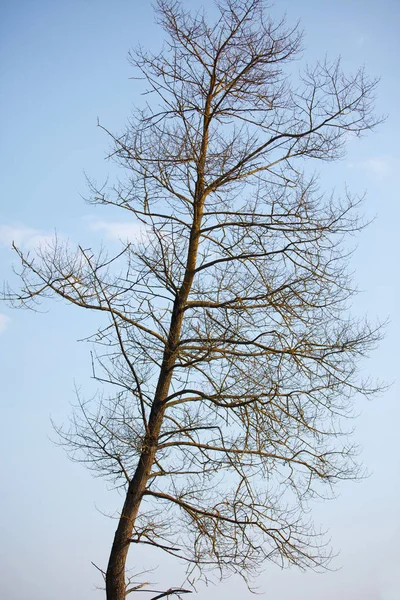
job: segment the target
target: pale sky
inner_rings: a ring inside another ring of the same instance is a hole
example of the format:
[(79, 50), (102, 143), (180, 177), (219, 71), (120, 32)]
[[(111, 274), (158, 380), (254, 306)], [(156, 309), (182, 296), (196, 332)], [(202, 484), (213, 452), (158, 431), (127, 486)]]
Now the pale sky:
[[(321, 575), (267, 565), (256, 583), (263, 599), (280, 600), (396, 600), (400, 588), (399, 553), (400, 518), (399, 397), (396, 368), (399, 363), (399, 233), (400, 113), (399, 108), (400, 0), (277, 0), (271, 12), (278, 16), (286, 11), (290, 23), (300, 19), (306, 33), (304, 59), (311, 65), (317, 58), (342, 56), (344, 71), (353, 72), (363, 64), (370, 75), (381, 77), (377, 100), (377, 113), (389, 115), (385, 123), (361, 141), (351, 141), (347, 156), (338, 163), (323, 166), (322, 187), (342, 189), (346, 183), (353, 192), (366, 193), (365, 214), (376, 219), (360, 236), (352, 266), (361, 294), (356, 301), (355, 312), (383, 320), (389, 318), (386, 337), (363, 369), (374, 376), (393, 383), (391, 389), (372, 402), (360, 401), (355, 440), (363, 446), (362, 460), (372, 475), (362, 483), (341, 485), (338, 500), (312, 505), (315, 522), (330, 531), (333, 548), (341, 553), (334, 564), (339, 570)], [(102, 182), (114, 170), (104, 158), (109, 142), (96, 124), (97, 117), (112, 131), (121, 130), (134, 103), (142, 102), (126, 54), (138, 42), (151, 48), (161, 45), (160, 31), (154, 24), (150, 2), (133, 0), (70, 0), (66, 2), (50, 0), (3, 0), (0, 10), (0, 55), (1, 73), (0, 112), (1, 144), (0, 279), (12, 279), (12, 239), (24, 249), (32, 248), (55, 233), (87, 247), (102, 240), (115, 245), (118, 238), (136, 234), (135, 224), (127, 222), (124, 214), (84, 204), (85, 182), (83, 171)], [(97, 317), (54, 301), (43, 307), (45, 314), (11, 310), (0, 304), (0, 365), (1, 393), (0, 596), (4, 600), (85, 600), (105, 597), (94, 586), (101, 583), (91, 561), (105, 568), (116, 522), (102, 515), (120, 510), (122, 497), (65, 456), (52, 442), (51, 416), (60, 423), (68, 414), (75, 384), (91, 394), (89, 345), (76, 341), (93, 331)], [(130, 566), (156, 568), (150, 578), (164, 588), (181, 584), (183, 569), (173, 560), (132, 548)], [(233, 578), (216, 587), (199, 584), (197, 600), (252, 598), (239, 579)], [(186, 5), (212, 7), (212, 0), (185, 0)], [(136, 594), (136, 599), (149, 598), (148, 594)]]

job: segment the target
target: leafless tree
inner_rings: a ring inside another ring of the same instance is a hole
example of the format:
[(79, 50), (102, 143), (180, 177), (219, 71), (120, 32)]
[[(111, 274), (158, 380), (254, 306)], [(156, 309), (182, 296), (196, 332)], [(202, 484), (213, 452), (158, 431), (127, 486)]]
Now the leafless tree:
[[(219, 16), (211, 26), (202, 11), (192, 15), (176, 0), (158, 0), (157, 17), (168, 37), (160, 54), (151, 54), (140, 48), (129, 57), (147, 83), (148, 104), (134, 114), (122, 135), (112, 135), (112, 158), (126, 170), (127, 177), (110, 188), (91, 183), (91, 203), (116, 206), (141, 223), (142, 238), (129, 241), (115, 257), (80, 247), (73, 252), (57, 239), (33, 258), (16, 248), (21, 264), (22, 289), (8, 294), (15, 303), (33, 307), (43, 297), (56, 296), (85, 309), (102, 312), (107, 320), (94, 334), (94, 376), (111, 391), (93, 403), (82, 400), (70, 427), (59, 431), (71, 454), (127, 491), (105, 574), (107, 600), (120, 600), (143, 585), (126, 583), (126, 560), (130, 546), (144, 543), (187, 561), (190, 577), (217, 569), (221, 577), (233, 572), (250, 578), (266, 558), (279, 564), (313, 568), (326, 567), (330, 552), (305, 516), (305, 508), (312, 497), (329, 495), (334, 483), (360, 474), (342, 420), (352, 414), (353, 394), (373, 394), (377, 387), (360, 379), (357, 363), (379, 339), (379, 330), (349, 317), (348, 306), (354, 291), (348, 276), (348, 236), (363, 227), (356, 214), (359, 199), (345, 192), (342, 198), (320, 192), (316, 178), (304, 174), (308, 159), (331, 161), (343, 156), (347, 139), (371, 129), (378, 121), (371, 112), (376, 81), (367, 79), (362, 70), (348, 78), (342, 73), (339, 62), (321, 62), (296, 77), (293, 62), (300, 52), (300, 31), (271, 21), (264, 0), (217, 0)], [(175, 587), (161, 595), (181, 593)]]

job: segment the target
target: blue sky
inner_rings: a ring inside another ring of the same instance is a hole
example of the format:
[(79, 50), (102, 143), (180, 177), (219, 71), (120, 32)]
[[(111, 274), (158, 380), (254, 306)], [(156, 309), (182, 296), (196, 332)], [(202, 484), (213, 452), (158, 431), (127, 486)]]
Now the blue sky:
[[(336, 164), (323, 166), (322, 186), (342, 190), (346, 182), (354, 192), (367, 192), (366, 217), (378, 217), (360, 237), (352, 266), (361, 291), (354, 310), (389, 321), (386, 337), (364, 369), (393, 384), (389, 391), (373, 402), (361, 402), (355, 438), (364, 448), (362, 459), (373, 475), (363, 483), (342, 485), (338, 500), (314, 505), (315, 520), (330, 531), (334, 548), (342, 551), (335, 564), (342, 569), (322, 575), (281, 570), (269, 564), (257, 582), (262, 599), (281, 600), (394, 600), (400, 588), (398, 539), (400, 532), (400, 464), (398, 448), (400, 413), (396, 367), (399, 362), (399, 233), (400, 213), (398, 193), (400, 113), (398, 107), (400, 88), (398, 73), (400, 6), (399, 0), (279, 0), (271, 10), (275, 16), (286, 12), (290, 23), (300, 19), (306, 33), (304, 59), (310, 63), (324, 56), (342, 56), (344, 70), (352, 72), (364, 64), (368, 73), (381, 77), (377, 100), (377, 112), (389, 115), (385, 123), (363, 140), (351, 142), (346, 158)], [(86, 193), (84, 171), (100, 181), (113, 174), (112, 166), (104, 160), (109, 141), (96, 125), (97, 116), (109, 130), (121, 130), (134, 104), (142, 101), (125, 55), (137, 42), (152, 48), (161, 44), (160, 32), (154, 24), (150, 2), (130, 0), (3, 1), (0, 11), (0, 120), (1, 136), (0, 161), (2, 176), (0, 207), (0, 278), (12, 279), (12, 239), (27, 250), (57, 232), (74, 243), (97, 244), (103, 239), (110, 244), (136, 231), (119, 213), (85, 204), (82, 198)], [(70, 463), (62, 451), (51, 443), (50, 414), (57, 422), (64, 419), (74, 398), (74, 382), (87, 393), (91, 393), (89, 346), (75, 342), (92, 331), (97, 319), (56, 302), (44, 307), (46, 314), (14, 311), (0, 304), (1, 452), (0, 539), (0, 590), (3, 600), (77, 600), (103, 597), (93, 586), (99, 580), (91, 561), (104, 567), (116, 523), (102, 515), (119, 510), (122, 499), (78, 465)], [(197, 598), (250, 598), (240, 581), (233, 578), (217, 588), (199, 587)], [(149, 556), (150, 566), (160, 567), (151, 578), (167, 585), (177, 585), (183, 575), (174, 561)], [(185, 0), (186, 5), (197, 6), (202, 2)], [(204, 0), (203, 5), (213, 10), (211, 0)], [(132, 556), (131, 565), (145, 557)]]

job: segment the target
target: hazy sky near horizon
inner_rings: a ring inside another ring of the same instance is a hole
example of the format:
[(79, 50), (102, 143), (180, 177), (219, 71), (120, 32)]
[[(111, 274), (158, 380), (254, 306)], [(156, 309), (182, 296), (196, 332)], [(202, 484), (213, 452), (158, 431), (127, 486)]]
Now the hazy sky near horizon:
[[(329, 530), (334, 549), (341, 551), (334, 565), (342, 569), (321, 575), (267, 566), (256, 583), (263, 599), (277, 600), (396, 600), (400, 588), (399, 553), (400, 518), (399, 387), (396, 379), (399, 362), (399, 187), (400, 161), (399, 58), (400, 0), (278, 0), (270, 12), (278, 17), (286, 12), (290, 23), (300, 20), (305, 33), (304, 63), (341, 55), (343, 69), (351, 73), (364, 64), (369, 75), (381, 77), (377, 98), (377, 113), (388, 115), (386, 122), (364, 139), (350, 142), (347, 156), (337, 164), (323, 165), (321, 187), (366, 192), (365, 217), (377, 219), (358, 237), (358, 246), (352, 265), (361, 293), (355, 303), (355, 312), (388, 321), (386, 338), (363, 368), (371, 374), (394, 385), (374, 402), (360, 401), (355, 440), (364, 447), (362, 459), (372, 476), (357, 484), (347, 483), (338, 488), (339, 499), (312, 505), (316, 523)], [(135, 234), (135, 226), (122, 214), (86, 204), (81, 197), (86, 195), (84, 172), (101, 182), (116, 171), (104, 158), (110, 143), (96, 124), (98, 118), (111, 131), (121, 130), (134, 104), (142, 102), (132, 69), (125, 57), (129, 49), (139, 43), (150, 48), (160, 47), (163, 34), (155, 24), (150, 2), (130, 0), (71, 0), (67, 2), (48, 0), (4, 0), (0, 9), (0, 166), (2, 182), (0, 204), (0, 280), (12, 278), (12, 240), (26, 250), (57, 234), (85, 247), (102, 241), (116, 247), (119, 238)], [(90, 561), (105, 567), (116, 521), (101, 513), (115, 514), (121, 507), (122, 497), (65, 456), (50, 440), (53, 435), (49, 417), (60, 423), (69, 413), (75, 384), (91, 394), (89, 345), (76, 342), (93, 331), (97, 317), (54, 301), (45, 306), (46, 314), (12, 310), (0, 304), (1, 435), (0, 440), (0, 595), (3, 600), (86, 600), (104, 597), (93, 585), (101, 583)], [(155, 570), (152, 580), (168, 587), (180, 584), (182, 571), (175, 561), (132, 549), (129, 564), (141, 567), (144, 557)], [(232, 578), (217, 587), (200, 585), (196, 599), (239, 599), (252, 597), (238, 578)], [(184, 5), (213, 7), (212, 1), (185, 1)]]

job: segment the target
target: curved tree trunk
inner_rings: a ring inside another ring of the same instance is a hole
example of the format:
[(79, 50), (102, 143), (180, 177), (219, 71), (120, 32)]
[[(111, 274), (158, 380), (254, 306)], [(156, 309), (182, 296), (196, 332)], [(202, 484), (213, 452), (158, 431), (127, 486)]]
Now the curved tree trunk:
[(107, 600), (124, 600), (126, 596), (126, 588), (125, 575), (126, 561), (133, 529), (140, 505), (154, 462), (165, 409), (164, 401), (168, 395), (179, 344), (185, 306), (191, 289), (195, 273), (201, 222), (203, 214), (205, 197), (204, 169), (208, 143), (208, 132), (211, 95), (210, 91), (205, 110), (203, 136), (198, 167), (198, 176), (194, 201), (194, 211), (184, 278), (175, 300), (172, 312), (168, 341), (165, 349), (154, 399), (151, 410), (144, 446), (134, 475), (129, 484), (126, 497), (113, 542), (106, 574), (106, 594)]

